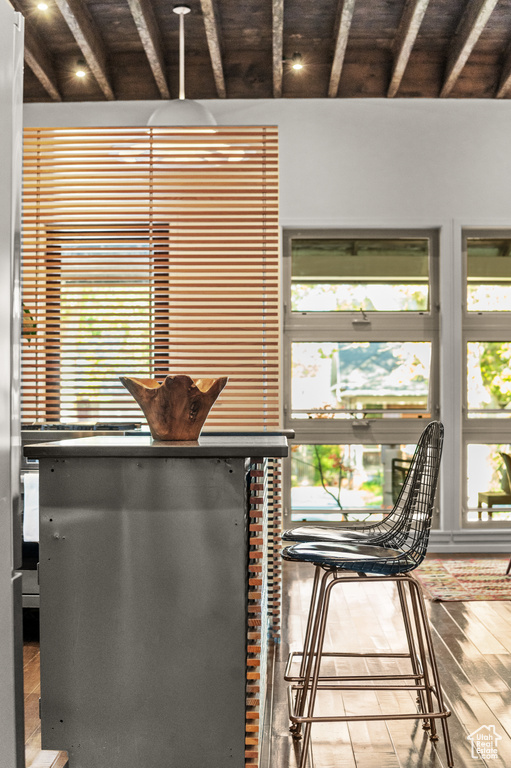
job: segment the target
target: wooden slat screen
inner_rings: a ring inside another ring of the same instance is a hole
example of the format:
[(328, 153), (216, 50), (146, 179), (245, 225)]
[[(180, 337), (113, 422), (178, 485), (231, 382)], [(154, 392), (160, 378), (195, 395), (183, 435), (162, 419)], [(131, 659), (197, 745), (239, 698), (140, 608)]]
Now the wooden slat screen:
[(279, 427), (278, 135), (274, 127), (164, 128), (42, 128), (25, 130), (23, 216), (23, 299), (29, 329), (23, 344), (23, 421), (95, 421), (144, 420), (135, 402), (118, 381), (119, 374), (163, 379), (166, 374), (185, 373), (193, 377), (229, 376), (229, 382), (210, 414), (207, 427), (238, 429), (270, 429)]

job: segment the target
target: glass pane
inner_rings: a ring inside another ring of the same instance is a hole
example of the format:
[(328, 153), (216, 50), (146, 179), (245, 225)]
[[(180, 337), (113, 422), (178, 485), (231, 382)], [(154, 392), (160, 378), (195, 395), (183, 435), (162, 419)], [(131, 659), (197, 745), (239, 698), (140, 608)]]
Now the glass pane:
[(301, 312), (336, 311), (427, 311), (429, 306), (429, 242), (428, 238), (412, 239), (308, 239), (294, 238), (292, 242), (292, 310)]
[(501, 239), (467, 238), (467, 311), (511, 311), (511, 239)]
[(382, 510), (391, 509), (396, 500), (415, 449), (415, 445), (307, 445), (291, 446), (291, 496), (292, 520), (361, 520), (370, 518), (374, 522), (381, 518)]
[[(105, 406), (110, 409), (108, 421), (127, 420), (122, 410), (122, 402), (116, 409), (111, 402), (118, 402), (122, 388), (119, 382), (119, 365), (122, 360), (123, 375), (150, 376), (150, 350), (148, 333), (149, 325), (150, 293), (148, 285), (139, 285), (126, 281), (125, 285), (106, 284), (90, 286), (62, 284), (61, 290), (60, 337), (60, 397), (61, 419), (66, 422), (93, 420), (98, 417), (98, 409)], [(98, 298), (102, 306), (101, 315), (96, 314)]]
[(467, 401), (470, 418), (481, 418), (488, 417), (505, 418), (511, 416), (511, 342), (468, 342), (467, 347)]
[[(151, 288), (147, 276), (149, 272), (149, 256), (146, 244), (139, 233), (98, 229), (88, 234), (88, 248), (77, 248), (71, 235), (54, 240), (65, 257), (55, 270), (59, 311), (58, 318), (58, 351), (60, 419), (67, 422), (106, 420), (111, 421), (126, 421), (125, 391), (119, 380), (119, 375), (151, 376), (150, 362), (151, 340)], [(129, 260), (131, 273), (120, 277), (118, 262), (123, 259)], [(98, 242), (91, 244), (95, 234)]]
[(511, 520), (511, 448), (509, 444), (469, 444), (467, 450), (467, 471), (468, 521), (495, 519), (502, 520)]
[(293, 418), (350, 418), (354, 416), (399, 417), (402, 412), (426, 414), (428, 402), (431, 356), (431, 342), (356, 342), (352, 343), (318, 342), (297, 342), (292, 344), (292, 402)]

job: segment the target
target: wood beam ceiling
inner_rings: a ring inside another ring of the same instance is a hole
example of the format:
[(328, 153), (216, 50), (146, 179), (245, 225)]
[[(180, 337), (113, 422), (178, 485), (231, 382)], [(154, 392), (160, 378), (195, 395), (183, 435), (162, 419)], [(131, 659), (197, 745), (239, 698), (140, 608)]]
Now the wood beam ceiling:
[[(414, 97), (511, 98), (511, 0), (466, 0), (450, 3), (445, 0), (385, 0), (376, 14), (374, 0), (334, 0), (328, 18), (317, 9), (311, 10), (304, 0), (295, 0), (289, 10), (284, 0), (271, 0), (271, 5), (235, 0), (199, 0), (205, 31), (196, 17), (190, 42), (194, 50), (187, 76), (190, 89), (200, 99), (228, 98), (281, 97), (301, 98), (312, 97)], [(171, 98), (172, 47), (175, 36), (172, 14), (163, 0), (93, 0), (56, 0), (47, 13), (35, 10), (32, 0), (11, 0), (14, 7), (26, 17), (25, 101), (123, 99), (154, 97)], [(284, 84), (286, 45), (299, 46), (302, 40), (307, 68), (303, 76)], [(84, 58), (91, 76), (77, 83), (71, 75), (73, 59)], [(267, 51), (271, 36), (272, 54)], [(393, 58), (389, 71), (389, 50)]]
[(387, 94), (388, 97), (394, 97), (398, 91), (402, 79), (407, 65), (425, 13), (430, 0), (408, 0), (405, 6), (394, 43), (394, 64), (390, 83)]
[(355, 0), (339, 0), (339, 8), (338, 12), (339, 22), (334, 54), (331, 71), (328, 92), (328, 97), (337, 97), (339, 86), (346, 49), (354, 11)]
[(135, 23), (146, 55), (158, 88), (162, 97), (165, 99), (170, 99), (170, 92), (165, 72), (165, 65), (160, 38), (155, 17), (149, 0), (128, 0), (128, 4)]
[(222, 61), (219, 29), (218, 12), (216, 0), (201, 0), (201, 5), (204, 21), (207, 40), (212, 67), (217, 93), (220, 98), (226, 98), (226, 89)]
[(499, 0), (472, 0), (463, 15), (452, 42), (450, 55), (448, 61), (445, 79), (439, 97), (445, 97), (449, 96), (456, 83), (465, 64), (498, 1)]
[(284, 6), (284, 0), (273, 0), (272, 5), (272, 45), (273, 67), (273, 94), (274, 98), (282, 98), (283, 69), (283, 28)]
[(113, 100), (115, 96), (107, 73), (106, 60), (106, 52), (98, 30), (87, 10), (80, 0), (55, 0), (56, 3), (80, 48), (89, 68), (96, 79), (107, 100)]

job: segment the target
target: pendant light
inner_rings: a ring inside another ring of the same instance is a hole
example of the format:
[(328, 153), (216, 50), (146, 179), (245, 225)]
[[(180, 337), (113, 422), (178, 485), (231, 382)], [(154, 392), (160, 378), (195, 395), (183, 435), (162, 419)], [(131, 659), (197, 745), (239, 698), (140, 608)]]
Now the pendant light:
[(167, 101), (156, 109), (148, 120), (148, 126), (199, 126), (216, 125), (216, 121), (212, 114), (202, 105), (195, 101), (185, 99), (185, 61), (184, 38), (184, 16), (190, 12), (190, 7), (185, 5), (178, 5), (173, 8), (173, 12), (179, 15), (179, 98)]

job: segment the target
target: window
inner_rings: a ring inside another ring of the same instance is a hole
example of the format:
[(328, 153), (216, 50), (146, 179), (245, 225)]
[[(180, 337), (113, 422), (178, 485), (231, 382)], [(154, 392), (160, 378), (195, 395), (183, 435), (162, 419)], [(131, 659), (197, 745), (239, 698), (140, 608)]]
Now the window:
[(292, 373), (292, 419), (335, 418), (352, 418), (360, 415), (366, 418), (380, 418), (406, 414), (428, 415), (431, 365), (431, 342), (408, 341), (404, 342), (358, 341), (354, 342), (291, 342)]
[(392, 508), (397, 498), (413, 455), (415, 445), (366, 445), (354, 443), (346, 445), (293, 444), (291, 448), (291, 504), (294, 519), (323, 520), (327, 517), (329, 521), (368, 520), (375, 522), (381, 519), (384, 511)]
[(465, 484), (464, 489), (463, 526), (493, 527), (508, 526), (511, 518), (511, 500), (508, 476), (502, 455), (509, 452), (509, 434), (511, 411), (511, 231), (467, 230), (463, 234), (463, 244), (466, 284), (463, 318), (464, 410), (463, 424)]
[(511, 312), (511, 237), (502, 232), (502, 237), (492, 235), (486, 236), (467, 233), (465, 239), (467, 285), (467, 298), (466, 307), (468, 312)]
[(427, 311), (429, 307), (429, 243), (427, 238), (412, 239), (368, 238), (305, 238), (294, 238), (291, 256), (291, 308), (293, 312), (356, 311)]
[(285, 342), (285, 424), (297, 431), (288, 472), (287, 510), (291, 520), (356, 520), (368, 515), (375, 519), (391, 506), (426, 419), (438, 417), (438, 250), (436, 231), (288, 231), (284, 235)]

